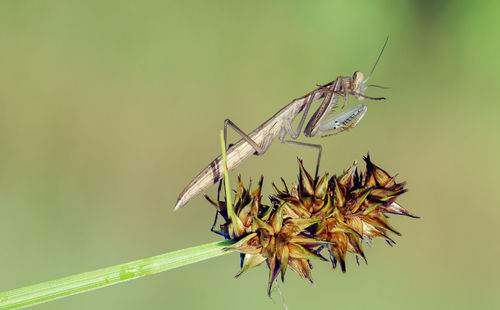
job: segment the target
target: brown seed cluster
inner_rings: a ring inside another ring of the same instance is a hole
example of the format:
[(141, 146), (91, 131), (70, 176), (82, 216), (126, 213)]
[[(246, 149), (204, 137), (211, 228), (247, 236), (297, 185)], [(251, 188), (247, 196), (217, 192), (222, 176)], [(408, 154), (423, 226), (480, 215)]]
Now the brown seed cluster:
[(406, 191), (404, 183), (398, 183), (386, 172), (372, 163), (368, 155), (364, 159), (366, 163), (366, 171), (358, 174), (356, 162), (341, 175), (328, 178), (328, 174), (315, 180), (305, 169), (299, 158), (299, 183), (289, 189), (283, 179), (283, 189), (279, 189), (273, 184), (277, 193), (270, 197), (271, 206), (262, 204), (261, 197), (262, 177), (255, 191), (250, 192), (251, 183), (246, 189), (239, 176), (234, 208), (234, 216), (228, 213), (226, 202), (207, 199), (214, 205), (225, 220), (221, 227), (222, 234), (236, 241), (228, 250), (236, 250), (244, 253), (242, 267), (236, 278), (247, 270), (266, 261), (269, 268), (268, 294), (270, 294), (272, 285), (280, 273), (283, 281), (288, 267), (312, 283), (310, 259), (327, 260), (319, 253), (323, 250), (327, 251), (334, 268), (339, 264), (345, 273), (345, 254), (351, 252), (367, 261), (362, 248), (363, 241), (369, 244), (374, 237), (382, 237), (390, 244), (395, 243), (388, 235), (388, 231), (401, 235), (389, 225), (386, 214), (396, 214), (415, 217), (395, 202), (396, 198)]

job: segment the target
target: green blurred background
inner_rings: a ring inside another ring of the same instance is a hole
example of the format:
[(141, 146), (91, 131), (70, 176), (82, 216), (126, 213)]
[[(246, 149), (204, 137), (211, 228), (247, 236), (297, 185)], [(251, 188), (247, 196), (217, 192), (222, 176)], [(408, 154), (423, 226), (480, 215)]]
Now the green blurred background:
[[(179, 212), (172, 212), (177, 196), (184, 186), (219, 153), (219, 131), (228, 117), (247, 130), (254, 129), (288, 102), (339, 76), (370, 70), (387, 35), (391, 38), (371, 81), (393, 89), (369, 89), (368, 95), (389, 97), (386, 102), (368, 102), (370, 110), (356, 129), (331, 138), (306, 140), (324, 145), (322, 169), (336, 174), (369, 151), (374, 162), (408, 182), (409, 192), (401, 197), (400, 203), (423, 219), (391, 217), (393, 225), (404, 234), (393, 248), (378, 240), (374, 248), (366, 248), (369, 264), (358, 267), (350, 255), (347, 275), (325, 263), (316, 263), (312, 274), (318, 286), (314, 288), (291, 271), (282, 287), (289, 308), (324, 307), (343, 309), (445, 309), (492, 309), (499, 293), (499, 237), (500, 107), (498, 103), (500, 27), (498, 2), (398, 1), (0, 1), (0, 287), (2, 291), (221, 239), (209, 231), (214, 210), (200, 196)], [(180, 309), (281, 309), (279, 295), (275, 292), (272, 300), (266, 297), (267, 269), (263, 265), (237, 280), (232, 278), (239, 268), (239, 255), (232, 254), (183, 268), (45, 304), (38, 309), (164, 309), (173, 306)], [(301, 155), (312, 171), (316, 152), (275, 143), (264, 157), (253, 157), (236, 170), (247, 179), (265, 174), (265, 194), (273, 192), (269, 183), (283, 177), (291, 182), (297, 175), (296, 156)]]

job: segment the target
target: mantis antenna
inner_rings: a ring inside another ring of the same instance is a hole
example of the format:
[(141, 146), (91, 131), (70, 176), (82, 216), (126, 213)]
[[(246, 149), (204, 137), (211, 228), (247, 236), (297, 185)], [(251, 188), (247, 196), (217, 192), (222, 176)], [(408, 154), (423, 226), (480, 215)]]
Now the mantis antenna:
[(382, 49), (373, 67), (365, 81), (366, 82), (372, 75), (382, 55), (388, 42), (389, 36), (387, 36), (387, 37), (384, 44)]

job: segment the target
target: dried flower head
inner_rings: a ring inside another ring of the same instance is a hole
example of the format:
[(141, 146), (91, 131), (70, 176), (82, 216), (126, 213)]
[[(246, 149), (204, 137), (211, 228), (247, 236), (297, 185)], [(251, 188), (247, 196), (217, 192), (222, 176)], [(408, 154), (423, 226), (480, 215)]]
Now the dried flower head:
[(329, 179), (327, 173), (322, 178), (313, 179), (299, 158), (299, 171), (298, 184), (289, 189), (286, 183), (282, 178), (283, 187), (280, 191), (273, 183), (276, 194), (270, 197), (272, 205), (268, 206), (261, 203), (261, 190), (263, 179), (261, 178), (257, 188), (252, 194), (242, 183), (239, 176), (234, 208), (236, 220), (231, 220), (227, 213), (226, 202), (206, 198), (214, 205), (225, 220), (221, 227), (221, 233), (237, 242), (227, 250), (236, 250), (244, 254), (242, 266), (236, 277), (249, 269), (266, 261), (269, 268), (268, 295), (279, 273), (283, 282), (288, 267), (312, 283), (310, 259), (327, 260), (319, 253), (326, 248), (334, 269), (339, 262), (342, 271), (346, 272), (345, 257), (346, 253), (351, 252), (367, 261), (362, 248), (363, 241), (369, 244), (374, 237), (384, 238), (391, 246), (394, 242), (388, 235), (388, 231), (401, 235), (388, 224), (387, 214), (396, 214), (415, 217), (395, 202), (398, 196), (406, 192), (405, 183), (398, 183), (388, 173), (372, 163), (369, 156), (365, 156), (366, 172), (358, 174), (356, 162), (340, 176), (334, 176)]

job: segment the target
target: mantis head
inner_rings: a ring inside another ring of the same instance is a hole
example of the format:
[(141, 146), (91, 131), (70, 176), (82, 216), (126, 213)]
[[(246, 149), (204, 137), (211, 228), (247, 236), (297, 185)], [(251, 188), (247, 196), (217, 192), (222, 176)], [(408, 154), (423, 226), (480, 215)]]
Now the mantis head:
[(364, 77), (363, 73), (359, 71), (355, 71), (352, 78), (350, 87), (352, 92), (353, 92), (356, 99), (360, 100), (364, 99), (364, 93), (367, 87), (365, 84), (367, 82), (368, 78), (365, 81)]
[(375, 98), (369, 97), (364, 95), (366, 88), (371, 86), (375, 87), (384, 88), (388, 88), (383, 86), (375, 85), (365, 85), (366, 83), (372, 75), (381, 57), (386, 46), (388, 41), (388, 37), (387, 37), (379, 55), (370, 73), (366, 79), (365, 78), (363, 73), (359, 71), (355, 71), (349, 85), (350, 90), (356, 98), (356, 99), (361, 100), (366, 98), (373, 99), (386, 99), (384, 98)]

